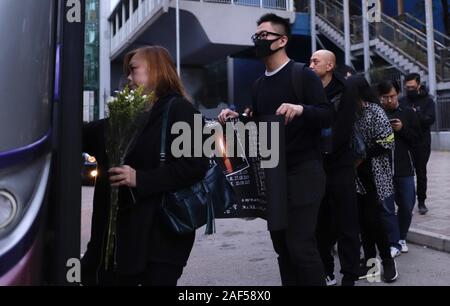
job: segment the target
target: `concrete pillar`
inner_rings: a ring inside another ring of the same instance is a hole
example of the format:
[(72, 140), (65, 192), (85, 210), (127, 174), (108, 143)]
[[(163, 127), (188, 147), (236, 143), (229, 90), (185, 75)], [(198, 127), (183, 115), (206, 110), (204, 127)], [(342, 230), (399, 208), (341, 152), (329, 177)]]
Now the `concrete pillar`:
[(345, 64), (349, 66), (351, 66), (351, 50), (350, 29), (350, 19), (349, 4), (349, 0), (344, 0), (343, 4), (344, 6), (344, 32), (345, 60)]
[(368, 14), (368, 4), (367, 0), (362, 0), (362, 12), (363, 34), (364, 56), (364, 70), (365, 76), (370, 83), (370, 77), (369, 73), (370, 67), (370, 51), (369, 47), (370, 41), (369, 33)]
[(99, 63), (99, 118), (102, 119), (105, 117), (105, 106), (107, 101), (110, 96), (111, 92), (111, 69), (110, 64), (111, 42), (113, 26), (112, 21), (110, 26), (108, 20), (108, 16), (110, 13), (110, 1), (99, 1), (99, 2), (100, 17), (99, 24), (99, 46), (100, 50)]
[(316, 52), (317, 48), (316, 27), (316, 1), (314, 0), (310, 0), (310, 16), (311, 36), (311, 51), (312, 53)]
[(178, 75), (181, 76), (181, 72), (180, 53), (180, 17), (179, 0), (176, 0), (176, 62)]
[(397, 9), (398, 15), (400, 15), (404, 13), (404, 1), (402, 0), (397, 0)]
[[(436, 92), (437, 88), (435, 56), (434, 35), (433, 11), (432, 6), (432, 0), (425, 0), (426, 25), (427, 39), (427, 48), (428, 66), (428, 70), (429, 86), (430, 94), (436, 97)], [(437, 111), (436, 112), (436, 125), (439, 129), (439, 114), (438, 107), (436, 107)]]
[(228, 103), (232, 103), (234, 104), (234, 60), (232, 57), (227, 57), (227, 71), (228, 91)]
[(116, 36), (119, 30), (119, 17), (120, 19), (119, 14), (117, 11), (115, 14), (116, 25), (115, 23), (116, 29)]
[(124, 27), (126, 20), (126, 8), (124, 2), (121, 7), (122, 17), (122, 27)]
[(133, 0), (129, 0), (129, 13), (130, 21), (133, 13)]

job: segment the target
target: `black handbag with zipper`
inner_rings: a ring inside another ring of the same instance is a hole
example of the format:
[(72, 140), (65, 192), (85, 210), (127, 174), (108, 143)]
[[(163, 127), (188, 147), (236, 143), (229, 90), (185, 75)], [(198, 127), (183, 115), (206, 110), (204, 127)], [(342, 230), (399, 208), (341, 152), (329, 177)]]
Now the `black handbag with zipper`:
[[(190, 233), (203, 226), (206, 225), (205, 234), (209, 235), (215, 233), (215, 214), (224, 212), (236, 203), (236, 198), (233, 188), (220, 168), (217, 164), (210, 163), (210, 167), (205, 176), (202, 180), (191, 186), (174, 192), (165, 192), (162, 198), (162, 217), (173, 231), (180, 234)], [(168, 115), (173, 99), (167, 103), (163, 116), (161, 135), (160, 164), (166, 163), (166, 140), (168, 119)]]

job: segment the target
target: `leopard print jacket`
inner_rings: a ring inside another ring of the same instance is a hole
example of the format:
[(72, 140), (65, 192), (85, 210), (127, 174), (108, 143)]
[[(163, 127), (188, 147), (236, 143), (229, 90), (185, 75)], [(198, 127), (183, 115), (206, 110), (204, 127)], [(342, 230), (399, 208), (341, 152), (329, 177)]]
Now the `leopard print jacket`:
[[(378, 197), (380, 202), (394, 194), (393, 181), (393, 167), (390, 156), (394, 149), (394, 134), (388, 119), (383, 109), (378, 105), (374, 103), (369, 103), (363, 110), (356, 123), (360, 130), (365, 143), (368, 149), (376, 144), (380, 145), (386, 149), (390, 149), (390, 153), (386, 153), (379, 156), (374, 157), (370, 160)], [(356, 181), (356, 189), (359, 194), (365, 194), (366, 192), (361, 180), (357, 176)]]

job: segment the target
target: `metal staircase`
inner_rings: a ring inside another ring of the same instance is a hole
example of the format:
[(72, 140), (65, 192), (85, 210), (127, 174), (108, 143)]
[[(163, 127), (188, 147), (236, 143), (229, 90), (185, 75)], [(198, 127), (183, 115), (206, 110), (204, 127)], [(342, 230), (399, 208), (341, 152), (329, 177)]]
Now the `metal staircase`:
[[(426, 38), (426, 23), (412, 15), (408, 13), (404, 13), (397, 16), (392, 17), (398, 22), (405, 26), (414, 31), (419, 35)], [(446, 46), (450, 46), (450, 37), (447, 35), (435, 29), (434, 30), (434, 37), (436, 44), (442, 47)]]
[[(404, 74), (415, 72), (420, 74), (423, 80), (427, 80), (428, 71), (427, 64), (427, 40), (425, 34), (403, 21), (399, 21), (382, 13), (381, 22), (369, 24), (369, 32), (371, 52), (371, 56), (377, 55), (395, 67)], [(335, 0), (332, 1), (318, 0), (316, 5), (317, 7), (316, 22), (318, 27), (318, 31), (344, 51), (344, 23), (342, 2)], [(439, 87), (443, 89), (450, 86), (450, 38), (436, 31), (439, 34), (435, 34), (436, 68), (436, 75)], [(363, 44), (363, 37), (361, 16), (353, 16), (351, 19), (351, 44), (352, 58), (355, 59), (362, 54)]]

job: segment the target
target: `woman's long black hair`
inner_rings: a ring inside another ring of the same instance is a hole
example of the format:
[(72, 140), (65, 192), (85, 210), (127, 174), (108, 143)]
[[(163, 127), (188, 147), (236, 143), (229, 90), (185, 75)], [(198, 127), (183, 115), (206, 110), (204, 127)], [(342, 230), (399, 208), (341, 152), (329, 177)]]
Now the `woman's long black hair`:
[(377, 97), (375, 93), (366, 79), (362, 76), (358, 75), (354, 75), (348, 79), (348, 83), (351, 87), (354, 92), (356, 98), (357, 108), (357, 115), (360, 115), (362, 110), (362, 102), (366, 102), (373, 103), (380, 105), (379, 99)]

